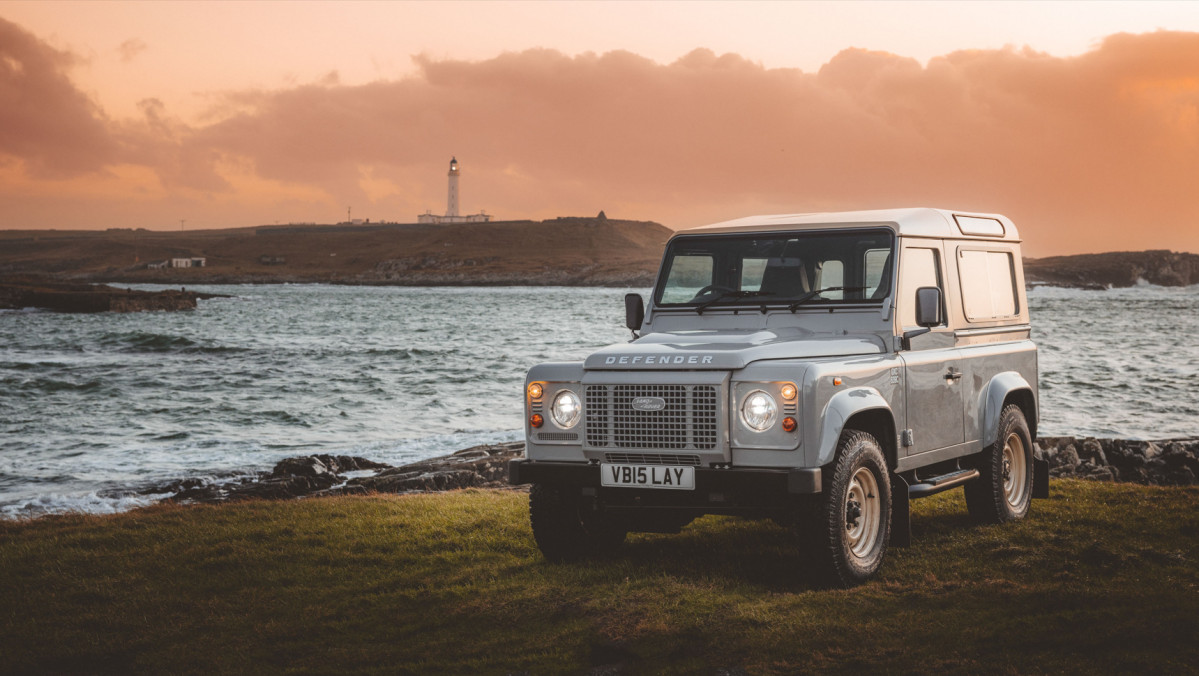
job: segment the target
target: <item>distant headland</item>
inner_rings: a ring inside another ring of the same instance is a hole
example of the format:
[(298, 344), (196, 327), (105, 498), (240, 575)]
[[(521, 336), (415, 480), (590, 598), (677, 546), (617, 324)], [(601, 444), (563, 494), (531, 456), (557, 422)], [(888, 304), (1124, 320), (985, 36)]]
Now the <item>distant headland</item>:
[(671, 230), (655, 222), (611, 219), (601, 214), (595, 217), (565, 217), (541, 221), (526, 220), (436, 224), (388, 224), (288, 225), (180, 232), (115, 229), (104, 231), (0, 231), (0, 278), (35, 278), (55, 281), (184, 284), (273, 283), (315, 283), (436, 286), (475, 285), (650, 286)]
[[(0, 280), (84, 283), (232, 284), (237, 283), (322, 283), (367, 285), (454, 286), (590, 286), (641, 287), (652, 286), (664, 246), (673, 231), (652, 221), (610, 219), (601, 212), (599, 216), (463, 223), (366, 223), (285, 225), (185, 232), (112, 229), (105, 231), (0, 231)], [(1182, 287), (1199, 283), (1199, 255), (1160, 250), (1062, 256), (1025, 260), (1027, 283), (1097, 289), (1151, 284)]]
[(1199, 283), (1199, 254), (1179, 253), (1163, 250), (1150, 250), (1138, 252), (1115, 252), (1051, 257), (1036, 259), (1024, 259), (1026, 280), (1047, 285), (1084, 288), (1117, 288), (1148, 284), (1163, 286), (1187, 286)]

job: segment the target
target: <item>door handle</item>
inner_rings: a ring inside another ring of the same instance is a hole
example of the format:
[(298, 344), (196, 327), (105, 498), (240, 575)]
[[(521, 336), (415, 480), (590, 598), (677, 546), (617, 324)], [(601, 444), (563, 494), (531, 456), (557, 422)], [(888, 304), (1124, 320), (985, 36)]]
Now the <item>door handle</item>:
[(963, 376), (963, 372), (951, 366), (948, 371), (944, 377), (947, 381), (955, 381), (960, 380)]

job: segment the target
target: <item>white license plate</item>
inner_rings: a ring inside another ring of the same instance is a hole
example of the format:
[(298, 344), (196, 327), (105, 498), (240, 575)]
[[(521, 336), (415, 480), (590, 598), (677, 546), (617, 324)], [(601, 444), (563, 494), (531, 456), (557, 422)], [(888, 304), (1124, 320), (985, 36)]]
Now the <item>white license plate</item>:
[(601, 464), (601, 485), (607, 487), (629, 487), (663, 489), (695, 490), (694, 467), (688, 466), (669, 466), (612, 464)]

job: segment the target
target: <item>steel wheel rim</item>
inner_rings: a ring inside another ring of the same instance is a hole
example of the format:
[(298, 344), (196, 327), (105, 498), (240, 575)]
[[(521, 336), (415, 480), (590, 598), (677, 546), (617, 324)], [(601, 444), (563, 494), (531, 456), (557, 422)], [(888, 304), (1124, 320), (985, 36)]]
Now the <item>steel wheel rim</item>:
[(844, 508), (846, 531), (850, 551), (855, 557), (863, 558), (873, 551), (879, 534), (881, 521), (881, 507), (877, 480), (872, 472), (866, 467), (861, 467), (854, 473), (847, 489)]
[(1011, 433), (1005, 440), (1001, 467), (1005, 497), (1009, 505), (1016, 507), (1022, 506), (1027, 489), (1027, 464), (1024, 444), (1017, 433)]

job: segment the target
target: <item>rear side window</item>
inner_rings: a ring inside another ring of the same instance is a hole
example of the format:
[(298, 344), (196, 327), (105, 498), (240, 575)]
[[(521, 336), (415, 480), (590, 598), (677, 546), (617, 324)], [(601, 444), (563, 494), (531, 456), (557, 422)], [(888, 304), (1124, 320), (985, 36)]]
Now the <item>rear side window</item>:
[(963, 308), (968, 321), (984, 321), (1016, 316), (1017, 309), (1013, 254), (1005, 251), (959, 250), (958, 265), (962, 291)]

